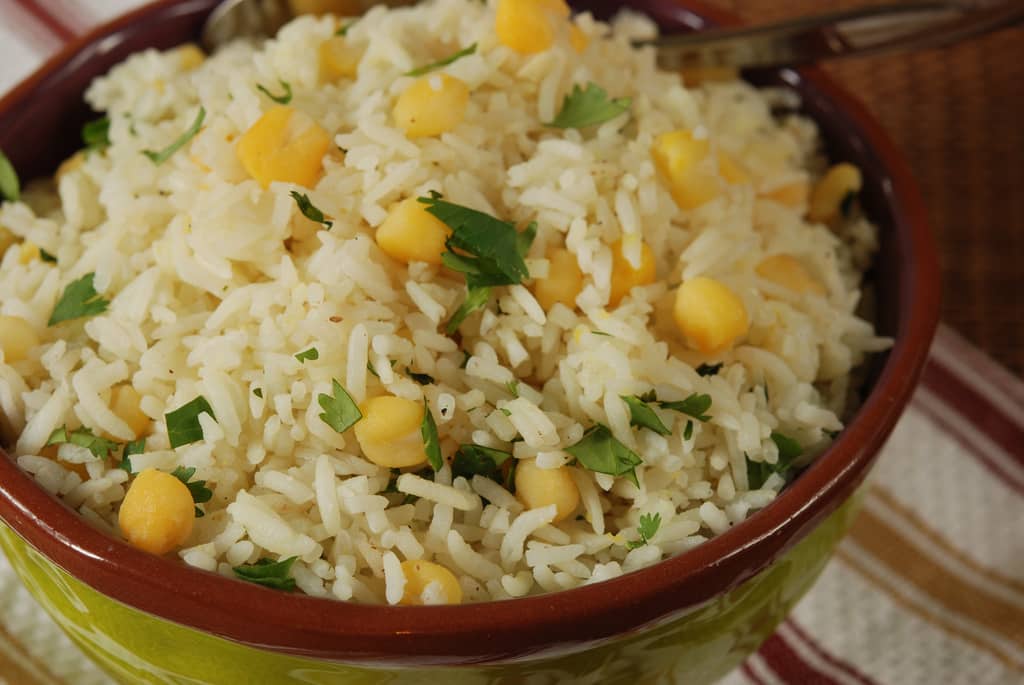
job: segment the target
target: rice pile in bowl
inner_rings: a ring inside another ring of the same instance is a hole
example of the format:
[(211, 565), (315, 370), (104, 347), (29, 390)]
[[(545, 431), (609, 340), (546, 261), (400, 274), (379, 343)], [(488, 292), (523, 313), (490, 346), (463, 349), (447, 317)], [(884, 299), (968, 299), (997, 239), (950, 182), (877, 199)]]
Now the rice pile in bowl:
[(827, 447), (850, 410), (855, 367), (889, 343), (855, 314), (876, 231), (856, 210), (857, 173), (847, 165), (826, 172), (813, 122), (772, 113), (787, 97), (734, 81), (689, 88), (630, 41), (655, 35), (653, 23), (627, 13), (609, 26), (569, 12), (558, 2), (438, 0), (410, 8), (374, 8), (356, 21), (301, 16), (259, 49), (237, 43), (206, 59), (195, 47), (137, 54), (92, 84), (85, 97), (106, 118), (88, 129), (90, 148), (69, 159), (52, 183), (37, 183), (0, 208), (0, 430), (22, 469), (90, 521), (154, 553), (175, 554), (192, 566), (281, 589), (362, 602), (451, 603), (520, 597), (608, 579), (691, 549), (768, 504), (798, 469)]

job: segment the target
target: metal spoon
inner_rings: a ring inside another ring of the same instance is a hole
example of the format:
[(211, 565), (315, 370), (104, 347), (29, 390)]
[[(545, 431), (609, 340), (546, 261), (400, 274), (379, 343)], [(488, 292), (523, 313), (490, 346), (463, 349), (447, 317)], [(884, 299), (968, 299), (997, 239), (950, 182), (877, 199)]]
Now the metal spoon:
[[(874, 54), (899, 50), (904, 51), (942, 46), (1024, 21), (1024, 3), (1017, 0), (981, 6), (964, 0), (938, 0), (910, 4), (886, 5), (818, 15), (759, 26), (718, 29), (666, 36), (638, 42), (637, 46), (652, 46), (656, 49), (659, 65), (667, 69), (702, 67), (727, 67), (740, 68), (792, 66), (849, 56)], [(289, 0), (225, 0), (211, 13), (203, 28), (202, 39), (204, 45), (210, 52), (236, 38), (265, 38), (274, 35), (294, 14)]]

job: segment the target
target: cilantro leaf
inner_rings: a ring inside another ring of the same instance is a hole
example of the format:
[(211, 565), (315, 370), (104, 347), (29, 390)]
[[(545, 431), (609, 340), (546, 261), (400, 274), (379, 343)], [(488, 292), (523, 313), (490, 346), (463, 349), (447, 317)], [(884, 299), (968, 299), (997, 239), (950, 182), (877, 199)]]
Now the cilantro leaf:
[(487, 302), (489, 301), (492, 289), (489, 287), (482, 287), (480, 288), (468, 288), (466, 300), (463, 303), (456, 311), (446, 325), (446, 332), (450, 334), (454, 333), (469, 314), (486, 306)]
[(110, 146), (111, 142), (109, 138), (110, 119), (106, 115), (97, 119), (84, 124), (81, 130), (81, 136), (84, 144), (88, 151), (101, 151)]
[(47, 441), (46, 445), (55, 445), (69, 443), (88, 449), (96, 459), (105, 459), (116, 449), (121, 445), (119, 443), (96, 436), (88, 427), (81, 427), (70, 432), (65, 425), (52, 432)]
[(470, 480), (476, 474), (502, 483), (503, 477), (501, 466), (512, 457), (512, 453), (475, 444), (462, 444), (456, 452), (452, 464), (452, 471), (453, 477), (462, 476)]
[(686, 414), (702, 422), (708, 421), (711, 417), (704, 413), (711, 407), (712, 401), (710, 395), (693, 393), (682, 401), (661, 401), (658, 403), (661, 407)]
[(421, 436), (423, 440), (426, 454), (431, 467), (436, 471), (442, 468), (444, 463), (440, 448), (439, 439), (436, 423), (428, 406), (426, 400), (424, 400), (424, 415), (421, 426)]
[(95, 316), (106, 311), (110, 301), (101, 298), (94, 287), (95, 273), (89, 273), (68, 285), (56, 305), (47, 325), (52, 326), (62, 322), (79, 318)]
[(519, 396), (519, 388), (520, 382), (517, 380), (514, 380), (506, 382), (505, 387), (506, 389), (513, 397), (518, 398)]
[(168, 159), (176, 152), (190, 141), (200, 130), (206, 115), (206, 111), (204, 107), (200, 106), (197, 116), (192, 124), (180, 137), (162, 151), (144, 150), (142, 153), (156, 165), (160, 165)]
[(684, 430), (683, 435), (684, 440), (690, 440), (693, 434), (694, 424), (692, 420), (687, 420)]
[(754, 462), (745, 455), (746, 461), (748, 484), (749, 489), (754, 490), (761, 488), (770, 476), (774, 473), (784, 476), (790, 469), (794, 461), (802, 455), (803, 449), (797, 441), (775, 430), (771, 434), (771, 438), (778, 448), (779, 452), (778, 461), (774, 464), (763, 462)]
[(475, 53), (478, 44), (474, 43), (468, 47), (458, 51), (445, 58), (418, 68), (412, 70), (403, 74), (406, 76), (421, 76), (432, 71), (448, 65), (463, 57)]
[(291, 567), (298, 558), (294, 556), (283, 560), (275, 562), (269, 559), (262, 558), (255, 563), (237, 566), (232, 569), (236, 576), (240, 579), (266, 587), (279, 590), (290, 591), (294, 589), (296, 585), (295, 581), (290, 575)]
[(135, 472), (130, 457), (135, 455), (144, 453), (146, 440), (144, 437), (140, 439), (126, 444), (122, 454), (121, 460), (118, 467), (132, 476)]
[[(213, 494), (211, 490), (206, 487), (206, 480), (202, 480), (190, 481), (196, 470), (194, 467), (184, 467), (178, 466), (171, 474), (183, 483), (189, 491), (195, 504), (201, 504), (210, 501)], [(195, 508), (195, 515), (198, 519), (204, 516), (204, 512), (197, 505)]]
[(639, 540), (630, 541), (627, 545), (627, 549), (632, 550), (648, 544), (657, 532), (661, 523), (661, 514), (656, 512), (653, 516), (649, 514), (641, 515), (637, 530), (640, 536)]
[(203, 432), (199, 419), (200, 414), (205, 413), (216, 420), (212, 407), (204, 397), (200, 395), (184, 405), (173, 411), (165, 414), (165, 419), (170, 446), (174, 448), (198, 442), (204, 438)]
[(671, 430), (667, 428), (657, 415), (646, 402), (635, 396), (626, 396), (624, 395), (620, 398), (626, 403), (630, 410), (630, 424), (636, 426), (645, 427), (661, 435), (665, 436), (671, 434)]
[(435, 383), (435, 379), (431, 376), (427, 374), (414, 372), (408, 367), (406, 367), (406, 374), (413, 380), (421, 385), (427, 385)]
[(366, 367), (369, 372), (374, 376), (378, 378), (380, 377), (378, 373), (374, 367), (371, 362), (368, 361)]
[(312, 347), (308, 349), (293, 355), (301, 364), (308, 360), (314, 361), (319, 359), (319, 353), (316, 347)]
[(5, 199), (11, 201), (18, 201), (20, 197), (20, 183), (16, 172), (12, 164), (0, 149), (0, 199)]
[(779, 458), (778, 463), (784, 469), (788, 468), (795, 460), (801, 456), (803, 452), (803, 448), (796, 440), (785, 435), (777, 431), (772, 431), (771, 436), (772, 441), (776, 444), (779, 452)]
[(586, 431), (580, 441), (564, 450), (575, 457), (585, 467), (593, 471), (615, 476), (626, 475), (634, 484), (638, 485), (634, 467), (642, 463), (642, 459), (613, 436), (611, 430), (602, 424), (596, 424)]
[(326, 219), (322, 211), (313, 205), (306, 194), (300, 193), (296, 191), (290, 191), (290, 195), (295, 201), (301, 213), (308, 219), (321, 224), (328, 230), (332, 228), (333, 222)]
[(252, 392), (257, 398), (263, 399), (263, 393), (261, 388), (254, 388)]
[(318, 395), (318, 402), (324, 411), (318, 417), (338, 433), (343, 433), (349, 428), (364, 417), (352, 398), (340, 383), (332, 378), (332, 395), (322, 394)]
[(346, 23), (342, 26), (337, 29), (334, 34), (336, 36), (343, 36), (347, 35), (347, 32), (351, 29), (353, 25), (357, 23), (357, 20), (354, 19)]
[(257, 89), (264, 94), (270, 99), (275, 102), (282, 105), (286, 105), (292, 101), (292, 88), (288, 82), (279, 79), (279, 83), (283, 90), (283, 94), (279, 95), (274, 95), (265, 87), (263, 85), (257, 84)]
[(57, 258), (53, 255), (44, 249), (40, 248), (40, 257), (42, 261), (49, 263), (57, 263)]
[(578, 84), (574, 85), (572, 92), (564, 98), (561, 110), (552, 122), (545, 125), (560, 128), (582, 128), (612, 119), (629, 109), (632, 101), (629, 97), (616, 98), (609, 100), (605, 90), (593, 82), (589, 82), (584, 90)]
[(704, 377), (716, 375), (721, 369), (724, 366), (722, 362), (715, 364), (710, 364), (702, 363), (695, 369), (700, 376)]

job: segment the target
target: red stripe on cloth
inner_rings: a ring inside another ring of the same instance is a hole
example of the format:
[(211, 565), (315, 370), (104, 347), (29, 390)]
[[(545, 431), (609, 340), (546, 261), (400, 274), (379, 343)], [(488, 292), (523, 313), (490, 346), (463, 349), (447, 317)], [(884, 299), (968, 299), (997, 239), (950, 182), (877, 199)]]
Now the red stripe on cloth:
[(997, 363), (955, 330), (944, 324), (939, 327), (933, 348), (941, 354), (954, 356), (973, 372), (980, 383), (994, 387), (1020, 406), (1024, 408), (1024, 380)]
[(999, 406), (991, 402), (984, 394), (980, 393), (963, 381), (949, 369), (932, 359), (928, 363), (922, 377), (923, 384), (941, 398), (944, 402), (967, 420), (977, 429), (998, 445), (1003, 448), (1014, 461), (1024, 469), (1024, 429), (1009, 418)]
[(876, 685), (873, 681), (851, 664), (828, 652), (800, 627), (792, 617), (785, 619), (786, 626), (798, 637), (802, 644), (812, 651), (825, 662), (864, 685)]
[(803, 685), (842, 685), (826, 674), (817, 670), (801, 659), (778, 633), (773, 633), (762, 645), (758, 653), (770, 669), (784, 682)]
[(60, 38), (64, 41), (69, 41), (76, 35), (76, 31), (71, 27), (62, 22), (58, 16), (50, 12), (46, 6), (36, 0), (20, 0), (21, 7), (29, 13), (52, 33)]
[(755, 672), (749, 663), (750, 659), (749, 659), (743, 663), (741, 670), (745, 678), (746, 678), (756, 685), (767, 685)]

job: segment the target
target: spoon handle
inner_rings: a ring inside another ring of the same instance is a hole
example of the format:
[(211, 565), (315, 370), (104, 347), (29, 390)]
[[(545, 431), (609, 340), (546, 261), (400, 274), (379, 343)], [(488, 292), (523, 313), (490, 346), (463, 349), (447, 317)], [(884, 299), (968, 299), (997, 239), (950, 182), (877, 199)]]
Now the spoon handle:
[(674, 70), (691, 67), (725, 67), (748, 68), (793, 66), (853, 55), (865, 55), (893, 51), (906, 51), (942, 46), (1005, 27), (1024, 20), (1024, 2), (1013, 0), (992, 5), (952, 0), (940, 0), (906, 4), (878, 6), (818, 15), (761, 26), (716, 29), (689, 34), (672, 35), (637, 43), (656, 47), (659, 66)]

